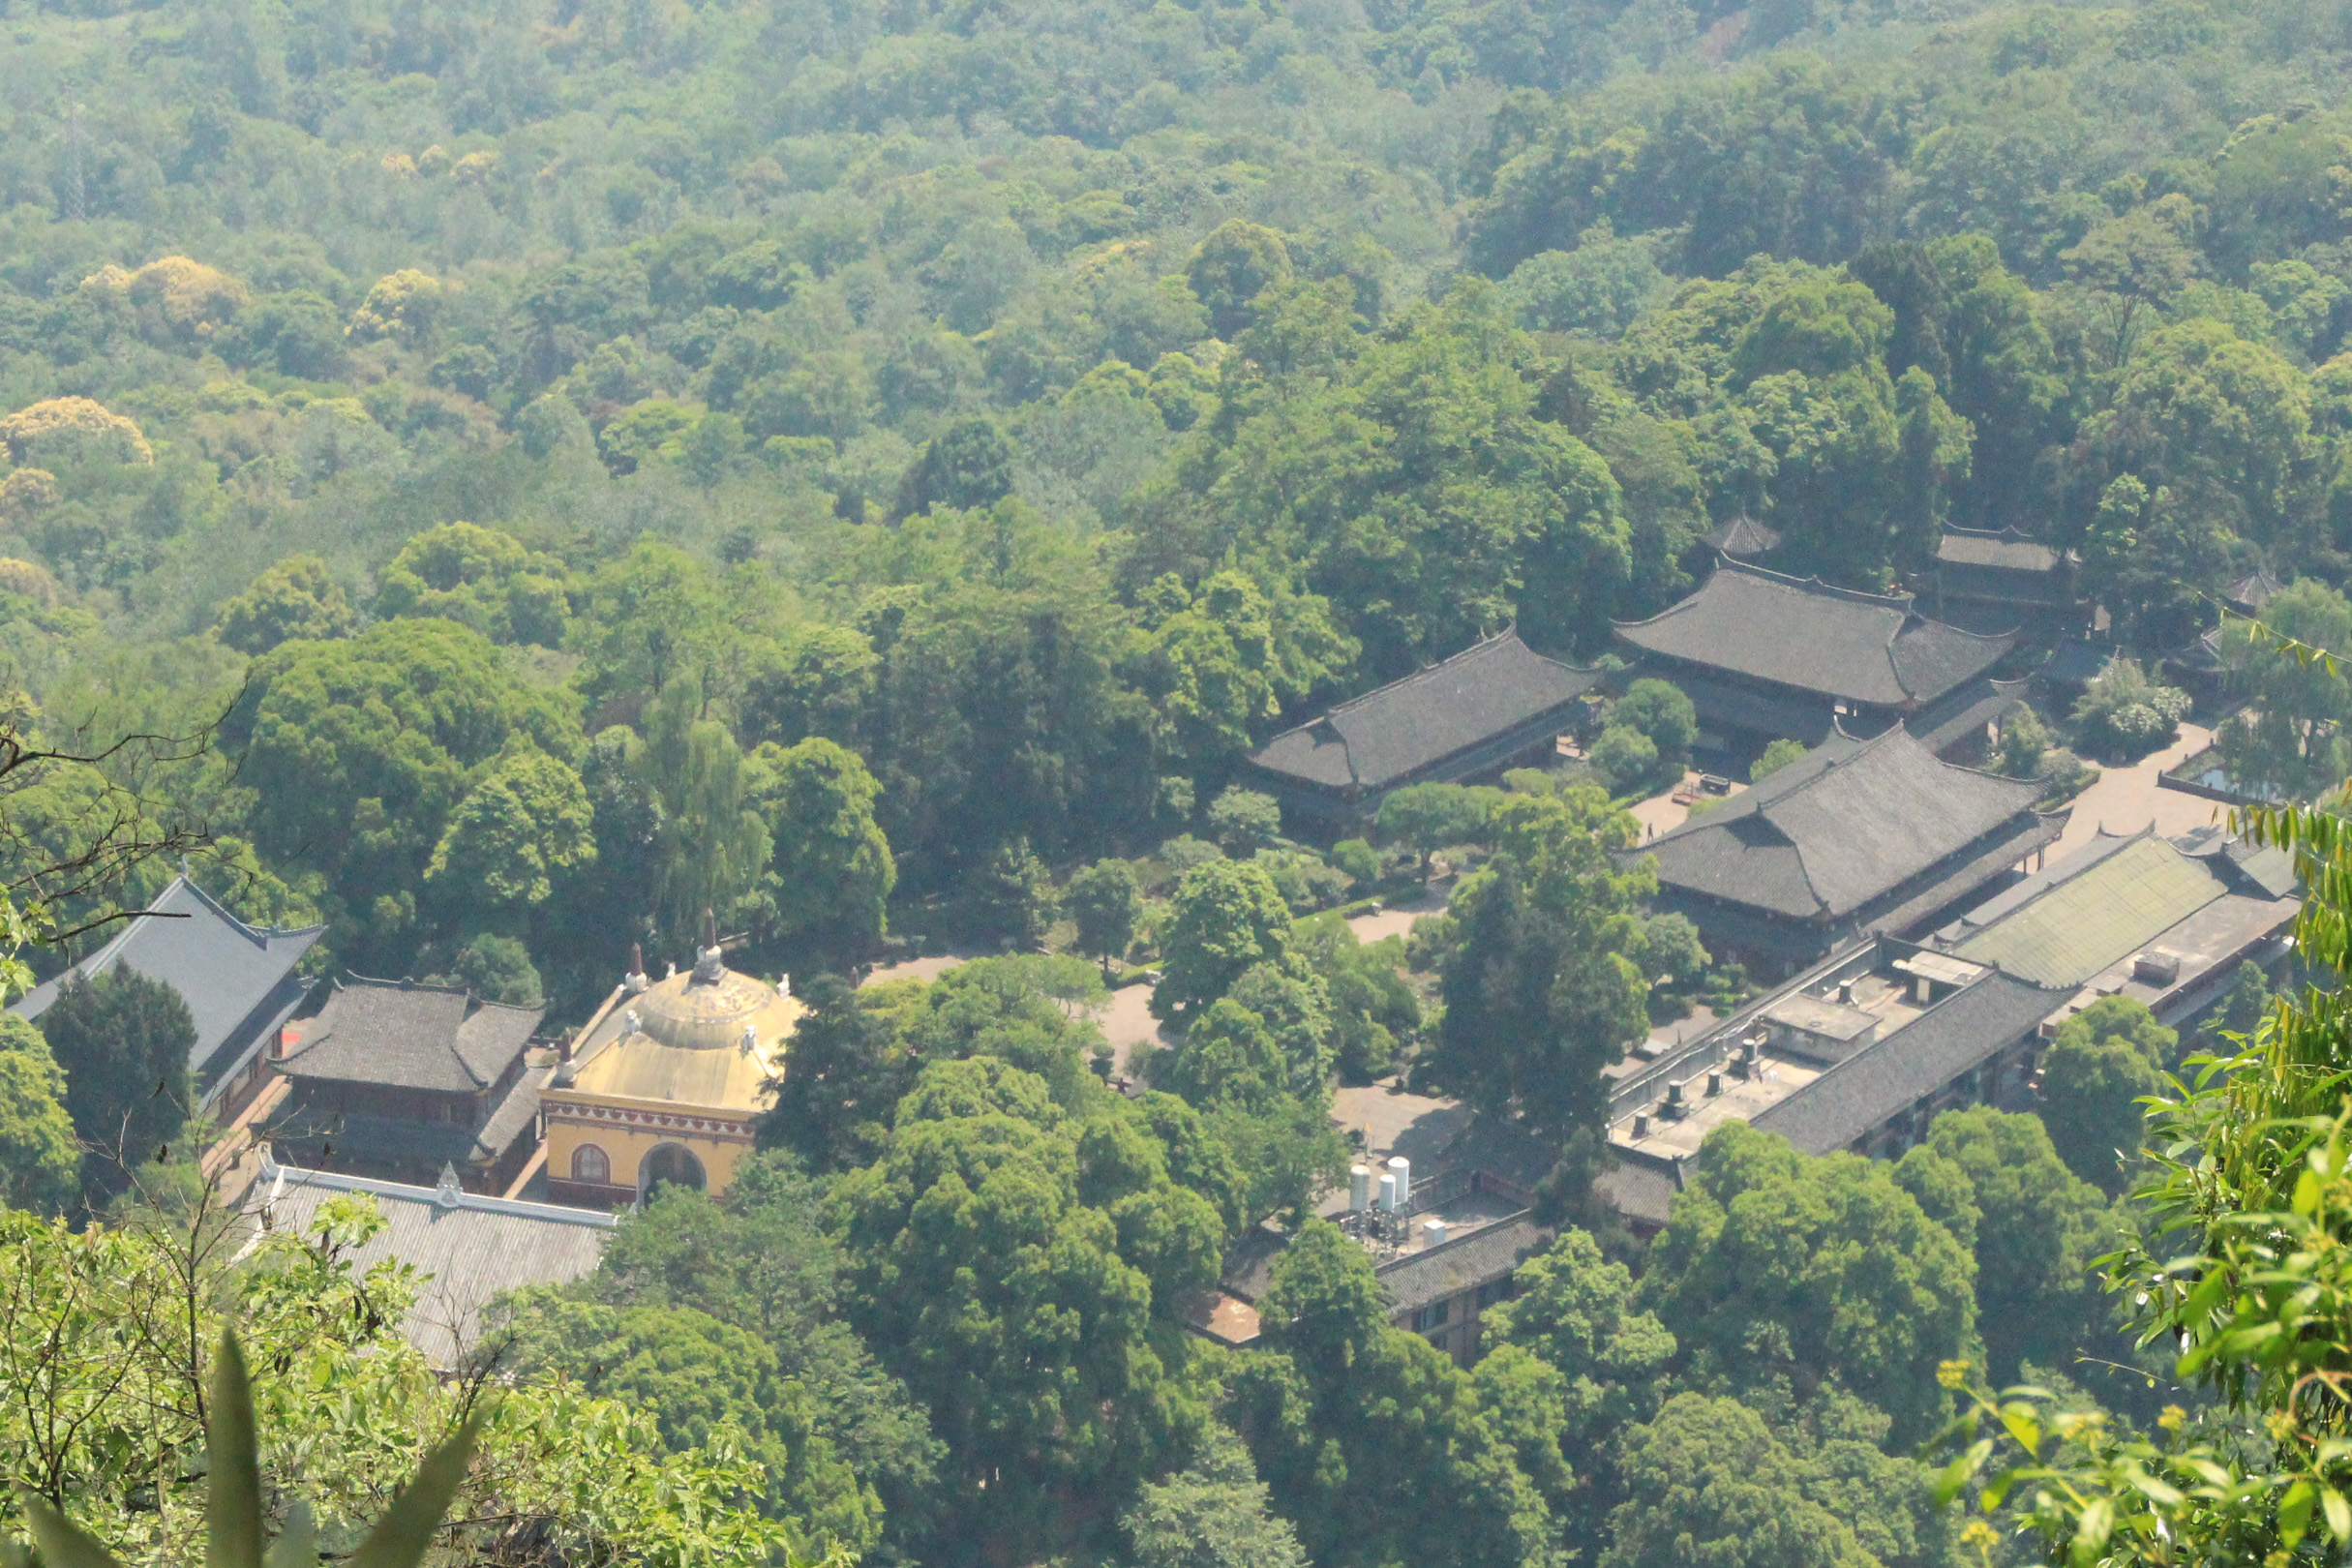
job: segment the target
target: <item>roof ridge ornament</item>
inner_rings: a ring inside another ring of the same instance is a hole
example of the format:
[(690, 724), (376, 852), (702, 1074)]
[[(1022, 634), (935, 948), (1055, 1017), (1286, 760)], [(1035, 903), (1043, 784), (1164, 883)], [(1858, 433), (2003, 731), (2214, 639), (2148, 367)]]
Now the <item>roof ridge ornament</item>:
[(444, 1210), (454, 1210), (460, 1206), (464, 1192), (453, 1161), (445, 1161), (437, 1185), (434, 1200), (437, 1206)]
[(724, 975), (723, 955), (719, 945), (714, 911), (707, 907), (704, 913), (704, 944), (698, 950), (689, 983), (707, 985), (719, 983)]

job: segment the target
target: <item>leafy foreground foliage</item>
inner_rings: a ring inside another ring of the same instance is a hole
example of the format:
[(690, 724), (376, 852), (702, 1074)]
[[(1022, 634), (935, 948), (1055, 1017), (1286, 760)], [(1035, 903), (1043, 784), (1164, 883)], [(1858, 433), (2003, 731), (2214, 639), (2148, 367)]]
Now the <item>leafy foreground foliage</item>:
[[(368, 1198), (334, 1198), (308, 1235), (269, 1233), (242, 1259), (227, 1218), (203, 1206), (180, 1218), (146, 1209), (77, 1231), (22, 1213), (0, 1214), (0, 1442), (37, 1527), (52, 1509), (126, 1561), (183, 1561), (195, 1554), (207, 1510), (234, 1509), (233, 1530), (300, 1536), (307, 1513), (320, 1552), (347, 1553), (427, 1464), (439, 1496), (420, 1525), (408, 1515), (398, 1538), (500, 1564), (631, 1560), (683, 1567), (764, 1558), (790, 1546), (793, 1528), (749, 1507), (761, 1478), (723, 1434), (706, 1448), (667, 1448), (649, 1418), (556, 1377), (520, 1380), (492, 1396), (480, 1382), (444, 1383), (392, 1329), (414, 1302), (419, 1282), (403, 1264), (352, 1270), (347, 1253), (384, 1223)], [(194, 1500), (226, 1363), (213, 1348), (232, 1309), (250, 1352), (252, 1419), (260, 1435), (257, 1476), (246, 1496), (215, 1477), (208, 1505)], [(215, 1545), (235, 1548), (215, 1524)]]
[[(2333, 1559), (2352, 1545), (2352, 1073), (2341, 1049), (2352, 1008), (2340, 986), (2315, 982), (2277, 999), (2254, 1032), (2224, 1054), (2191, 1057), (2194, 1076), (2151, 1102), (2150, 1174), (2135, 1195), (2151, 1212), (2150, 1242), (2109, 1258), (2111, 1287), (2130, 1302), (2145, 1342), (2178, 1344), (2180, 1374), (2210, 1396), (2194, 1413), (2172, 1406), (2146, 1437), (2033, 1386), (1975, 1393), (1952, 1438), (1965, 1446), (1944, 1476), (1947, 1493), (1973, 1486), (1985, 1508), (2010, 1507), (2071, 1563), (2256, 1563)], [(2352, 831), (2335, 811), (2294, 807), (2251, 813), (2256, 836), (2292, 851), (2308, 893), (2296, 936), (2314, 974), (2343, 975), (2352, 961)], [(1953, 1364), (1944, 1380), (1959, 1387), (1966, 1369)]]
[[(216, 1356), (205, 1424), (207, 1562), (221, 1568), (305, 1568), (318, 1559), (316, 1534), (308, 1505), (298, 1502), (289, 1507), (284, 1533), (264, 1553), (259, 1459), (251, 1379), (234, 1331), (224, 1330)], [(465, 1475), (481, 1426), (478, 1412), (431, 1454), (349, 1559), (360, 1568), (418, 1568), (433, 1548), (435, 1534)], [(60, 1568), (121, 1568), (120, 1560), (41, 1496), (19, 1489), (16, 1500), (46, 1561)], [(9, 1540), (0, 1555), (13, 1568), (23, 1565), (22, 1551)]]

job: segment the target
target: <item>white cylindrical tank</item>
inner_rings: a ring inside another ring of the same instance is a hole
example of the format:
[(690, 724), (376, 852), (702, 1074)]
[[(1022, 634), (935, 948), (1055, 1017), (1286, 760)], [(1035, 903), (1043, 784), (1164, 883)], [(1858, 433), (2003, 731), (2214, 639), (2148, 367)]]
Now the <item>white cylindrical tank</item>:
[(1378, 1195), (1378, 1208), (1385, 1212), (1394, 1212), (1398, 1206), (1397, 1184), (1396, 1177), (1392, 1174), (1384, 1174), (1379, 1177)]
[(1394, 1156), (1386, 1163), (1387, 1170), (1395, 1177), (1397, 1189), (1397, 1203), (1402, 1206), (1410, 1200), (1410, 1164), (1408, 1160), (1401, 1156)]
[(1443, 1244), (1447, 1240), (1448, 1226), (1443, 1220), (1431, 1220), (1424, 1224), (1425, 1248), (1434, 1248)]
[(1351, 1166), (1349, 1171), (1350, 1189), (1350, 1210), (1359, 1213), (1370, 1209), (1372, 1202), (1372, 1173), (1369, 1167), (1360, 1164)]

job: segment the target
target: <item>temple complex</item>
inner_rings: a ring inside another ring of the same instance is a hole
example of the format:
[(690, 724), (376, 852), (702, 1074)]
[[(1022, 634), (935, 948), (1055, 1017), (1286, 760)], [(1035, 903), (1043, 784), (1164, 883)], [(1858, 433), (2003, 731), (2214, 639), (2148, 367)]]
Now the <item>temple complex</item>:
[(1616, 624), (1615, 636), (1637, 662), (1626, 678), (1656, 677), (1670, 680), (1691, 698), (1701, 722), (1700, 748), (1742, 760), (1775, 738), (1818, 746), (1836, 730), (1868, 737), (1918, 714), (1985, 676), (2013, 648), (2014, 637), (1978, 635), (1918, 615), (1909, 594), (1882, 595), (1787, 576), (1728, 558), (1695, 593), (1649, 619)]
[(1840, 733), (1755, 786), (1630, 853), (1654, 857), (1659, 884), (1657, 907), (1691, 918), (1710, 952), (1736, 957), (1759, 977), (1782, 976), (1860, 933), (1915, 931), (2035, 858), (2063, 832), (2066, 817), (2036, 812), (2039, 783), (2002, 777), (1943, 762), (1904, 727), (1862, 741)]
[(708, 935), (692, 970), (651, 982), (634, 954), (631, 971), (579, 1036), (541, 1098), (546, 1129), (546, 1171), (550, 1193), (558, 1200), (626, 1204), (672, 1181), (717, 1193), (729, 1187), (737, 1162), (753, 1148), (753, 1124), (772, 1101), (773, 1083), (782, 1074), (786, 1042), (803, 1010), (783, 987), (728, 970), (713, 932)]

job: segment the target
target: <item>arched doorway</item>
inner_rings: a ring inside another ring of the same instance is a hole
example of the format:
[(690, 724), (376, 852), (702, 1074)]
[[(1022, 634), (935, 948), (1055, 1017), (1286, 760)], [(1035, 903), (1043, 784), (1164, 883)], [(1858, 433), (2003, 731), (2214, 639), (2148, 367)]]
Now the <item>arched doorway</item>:
[(691, 1151), (682, 1146), (674, 1143), (660, 1145), (648, 1153), (641, 1166), (640, 1177), (641, 1194), (649, 1198), (661, 1185), (675, 1184), (700, 1191), (706, 1188), (706, 1175), (701, 1161)]

